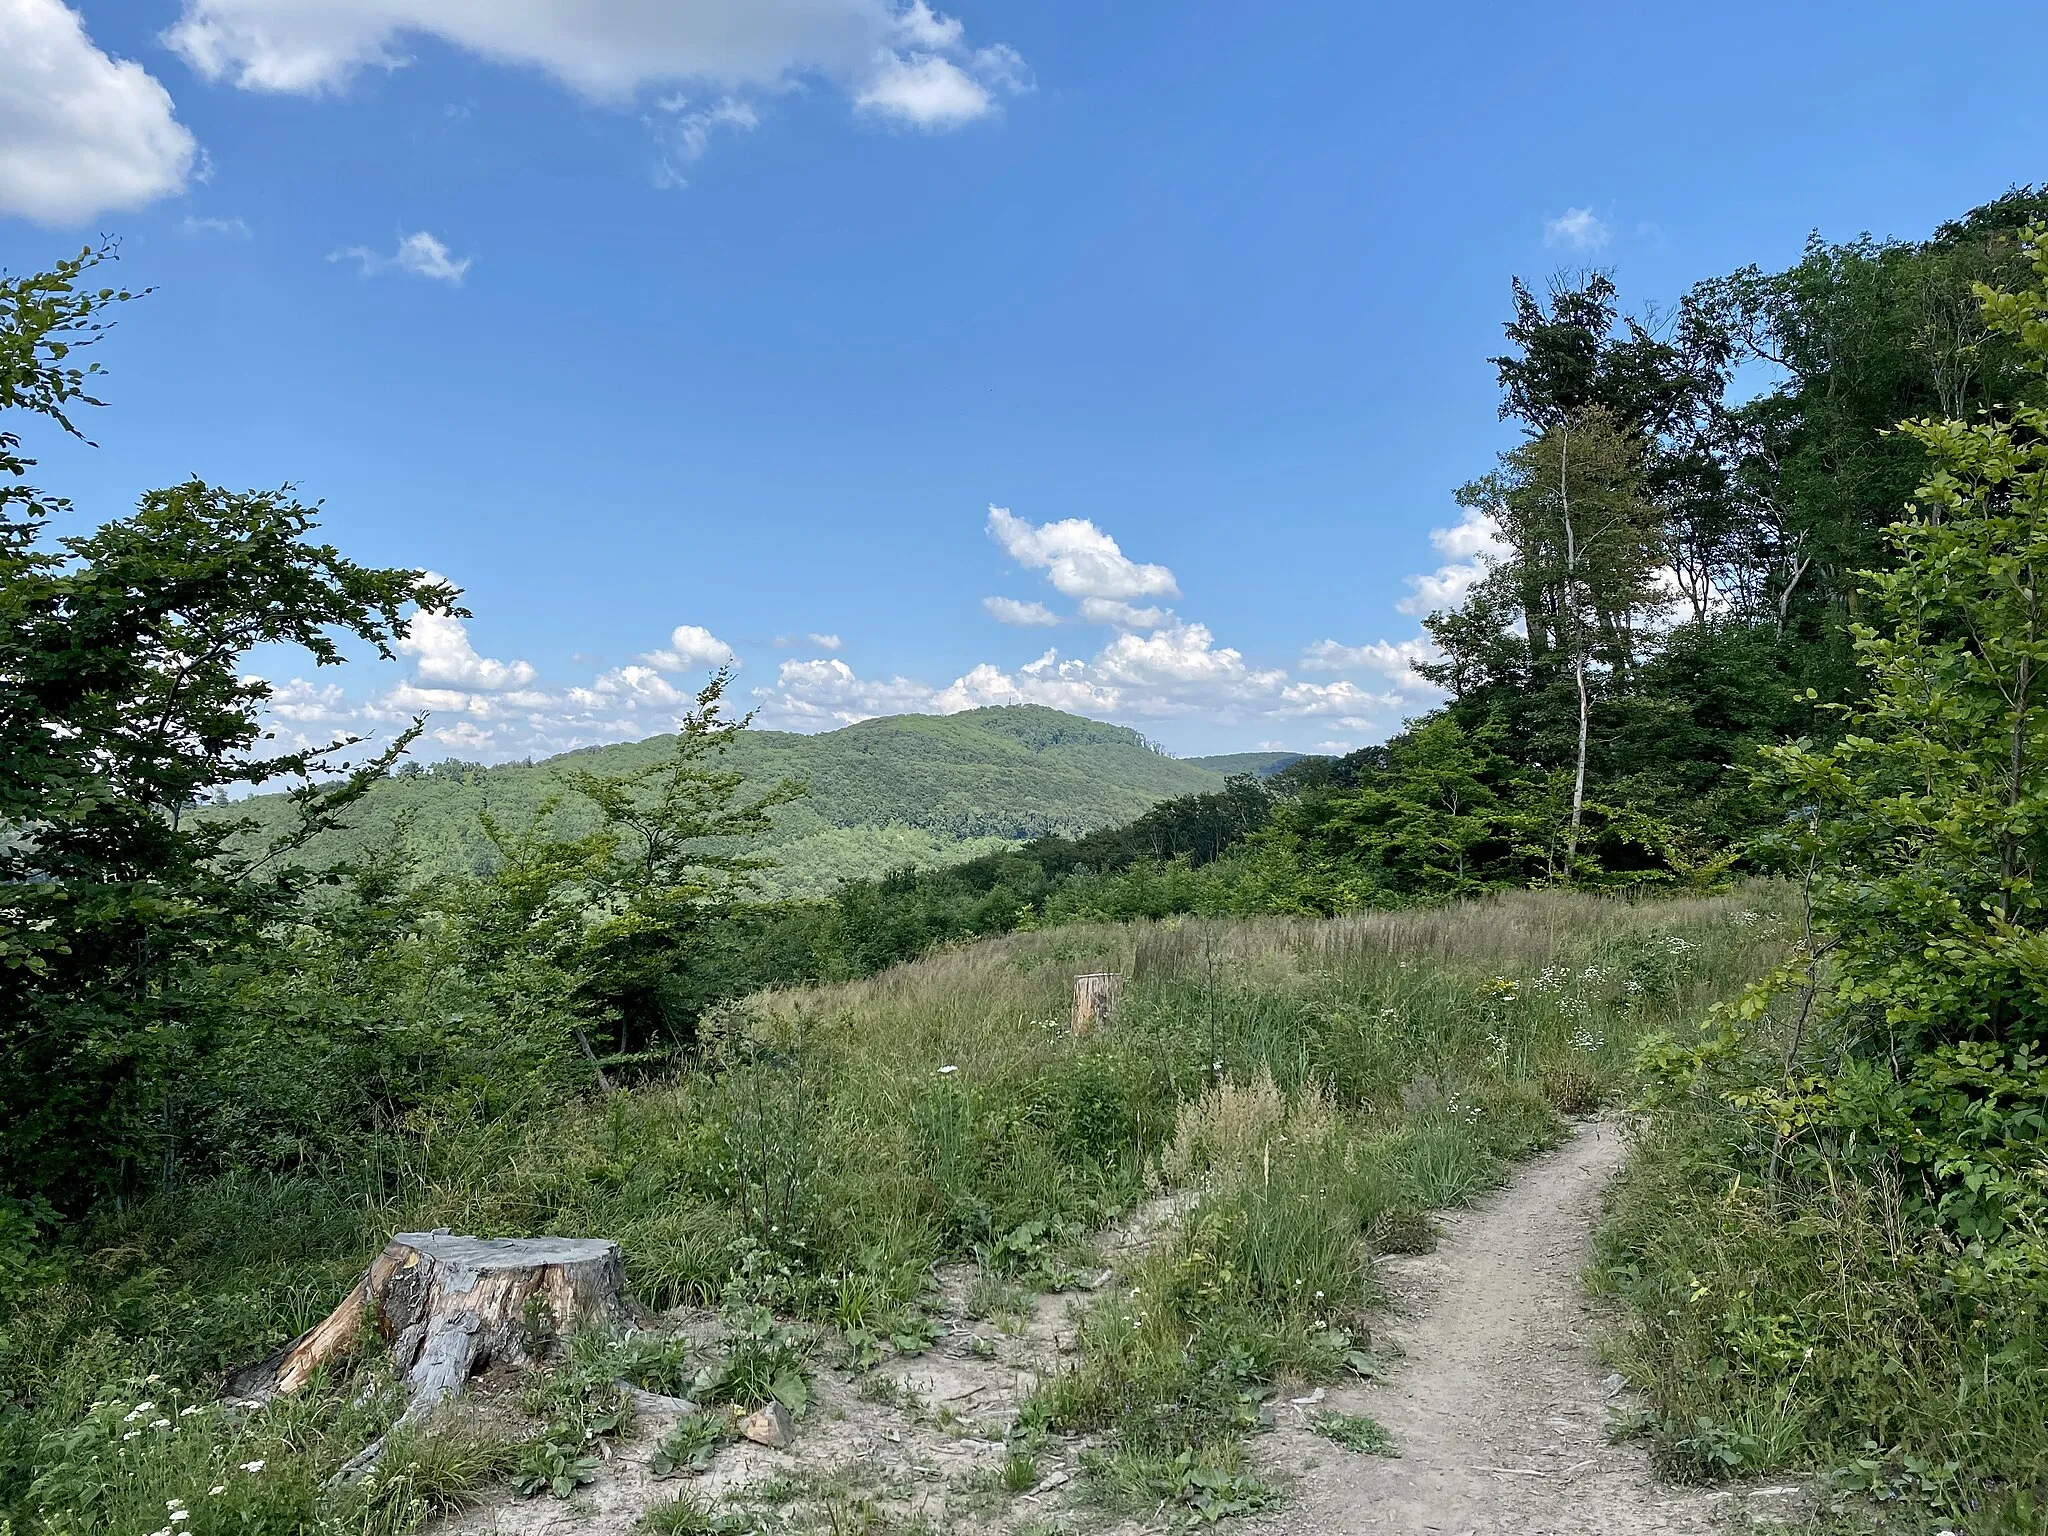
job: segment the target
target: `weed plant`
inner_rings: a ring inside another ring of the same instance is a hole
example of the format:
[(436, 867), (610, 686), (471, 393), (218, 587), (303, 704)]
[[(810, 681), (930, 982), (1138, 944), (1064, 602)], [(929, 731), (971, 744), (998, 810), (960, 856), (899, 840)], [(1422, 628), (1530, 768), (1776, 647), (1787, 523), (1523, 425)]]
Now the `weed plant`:
[[(719, 1304), (731, 1314), (903, 1332), (937, 1262), (986, 1255), (996, 1270), (982, 1302), (1002, 1311), (1076, 1262), (1075, 1237), (1100, 1228), (1165, 1182), (1191, 1203), (1181, 1229), (1120, 1279), (1086, 1323), (1079, 1373), (1047, 1385), (1046, 1423), (1114, 1427), (1112, 1452), (1229, 1472), (1228, 1445), (1274, 1379), (1331, 1375), (1359, 1345), (1372, 1248), (1425, 1240), (1428, 1210), (1472, 1197), (1511, 1160), (1555, 1138), (1560, 1114), (1604, 1100), (1623, 1082), (1640, 1035), (1691, 1020), (1767, 966), (1779, 944), (1759, 892), (1642, 905), (1572, 893), (1519, 894), (1465, 906), (1341, 918), (1190, 921), (1021, 932), (840, 986), (766, 995), (717, 1021), (701, 1068), (539, 1115), (509, 1112), (492, 1091), (290, 1173), (232, 1173), (103, 1214), (81, 1239), (0, 1286), (0, 1516), (29, 1532), (151, 1532), (146, 1512), (180, 1497), (197, 1520), (218, 1456), (155, 1457), (114, 1520), (82, 1471), (117, 1383), (152, 1374), (196, 1402), (224, 1369), (255, 1359), (324, 1315), (394, 1230), (613, 1236), (624, 1246), (629, 1287), (647, 1308)], [(311, 1490), (384, 1425), (328, 1390), (234, 1422), (282, 1490), (237, 1529), (282, 1532), (332, 1518)], [(1072, 975), (1104, 969), (1131, 978), (1112, 1025), (1076, 1039), (1064, 1022)], [(788, 1359), (734, 1396), (773, 1396)], [(642, 1361), (645, 1382), (673, 1384), (679, 1362)]]

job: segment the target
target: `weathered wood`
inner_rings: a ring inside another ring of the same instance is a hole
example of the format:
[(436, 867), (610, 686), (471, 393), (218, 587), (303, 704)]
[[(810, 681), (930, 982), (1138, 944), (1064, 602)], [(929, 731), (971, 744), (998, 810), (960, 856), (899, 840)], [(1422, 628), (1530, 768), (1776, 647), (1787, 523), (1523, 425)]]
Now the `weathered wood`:
[(322, 1366), (349, 1353), (363, 1340), (367, 1321), (392, 1348), (394, 1363), (407, 1385), (412, 1415), (460, 1391), (469, 1376), (491, 1362), (518, 1364), (528, 1360), (529, 1308), (545, 1307), (552, 1331), (625, 1322), (622, 1255), (615, 1241), (555, 1238), (485, 1240), (435, 1232), (397, 1234), (331, 1314), (271, 1357), (232, 1375), (227, 1386), (233, 1396), (261, 1399), (302, 1387)]
[(1120, 973), (1097, 973), (1075, 976), (1074, 983), (1071, 1028), (1076, 1035), (1090, 1034), (1097, 1024), (1107, 1022), (1120, 998), (1125, 979)]

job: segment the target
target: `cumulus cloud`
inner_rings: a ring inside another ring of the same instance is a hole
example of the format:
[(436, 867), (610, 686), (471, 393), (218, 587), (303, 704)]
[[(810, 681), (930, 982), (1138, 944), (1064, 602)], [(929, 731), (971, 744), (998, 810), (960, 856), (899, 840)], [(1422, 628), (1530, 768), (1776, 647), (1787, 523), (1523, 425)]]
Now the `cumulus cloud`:
[(489, 691), (522, 688), (534, 681), (536, 673), (531, 663), (521, 660), (506, 662), (480, 656), (474, 649), (464, 620), (437, 614), (419, 614), (412, 620), (409, 634), (397, 642), (397, 650), (416, 659), (415, 676), (422, 682)]
[(1545, 221), (1544, 244), (1551, 247), (1562, 247), (1578, 251), (1594, 251), (1606, 247), (1611, 237), (1611, 230), (1607, 224), (1586, 207), (1573, 207), (1563, 214)]
[(78, 13), (58, 0), (0, 0), (0, 213), (16, 214), (45, 225), (72, 224), (112, 210), (136, 208), (183, 190), (199, 155), (195, 139), (177, 119), (167, 90), (138, 63), (113, 58), (93, 44)]
[(1422, 636), (1399, 642), (1376, 641), (1352, 648), (1330, 639), (1316, 641), (1306, 648), (1301, 664), (1303, 670), (1336, 672), (1375, 671), (1404, 687), (1416, 688), (1429, 686), (1415, 669), (1417, 663), (1436, 660), (1436, 648)]
[(1000, 623), (1022, 627), (1057, 625), (1060, 621), (1058, 616), (1042, 603), (1035, 601), (1024, 601), (1002, 596), (990, 596), (982, 598), (982, 608)]
[[(1322, 737), (1319, 748), (1381, 738), (1439, 695), (1414, 669), (1436, 653), (1425, 637), (1352, 644), (1323, 638), (1305, 648), (1296, 674), (1221, 642), (1208, 626), (1136, 598), (1180, 595), (1170, 569), (1131, 560), (1107, 532), (1082, 518), (1034, 524), (992, 506), (987, 531), (1013, 559), (1044, 573), (1050, 585), (1075, 602), (1077, 618), (1113, 629), (1096, 650), (1070, 655), (1051, 647), (1021, 665), (982, 661), (943, 681), (896, 674), (866, 676), (837, 655), (839, 635), (777, 636), (778, 646), (807, 640), (823, 654), (783, 660), (751, 696), (764, 724), (798, 730), (831, 729), (876, 715), (951, 712), (992, 705), (1033, 704), (1137, 725), (1185, 719), (1211, 728), (1257, 726)], [(412, 675), (363, 705), (344, 706), (336, 693), (295, 683), (280, 692), (279, 720), (363, 728), (431, 711), (436, 731), (460, 732), (465, 750), (503, 756), (556, 751), (672, 730), (691, 697), (672, 674), (737, 661), (730, 647), (702, 625), (677, 625), (662, 648), (559, 691), (539, 687), (528, 664), (479, 658), (459, 621), (422, 620), (405, 649), (415, 663)], [(1469, 514), (1431, 536), (1447, 566), (1425, 580), (1449, 586), (1464, 578), (1443, 573), (1451, 566), (1482, 567), (1498, 547), (1498, 532), (1483, 515)], [(1061, 618), (1045, 604), (991, 596), (983, 604), (992, 617), (1024, 627), (1056, 625)]]
[(679, 625), (672, 630), (668, 646), (645, 654), (639, 660), (661, 671), (677, 672), (700, 667), (716, 667), (736, 664), (737, 658), (731, 647), (700, 625)]
[(684, 704), (687, 696), (651, 666), (629, 665), (603, 673), (587, 688), (571, 688), (567, 694), (569, 702), (586, 708), (605, 709), (652, 707), (674, 709)]
[(1435, 572), (1409, 576), (1410, 594), (1395, 606), (1402, 613), (1420, 616), (1458, 606), (1468, 593), (1509, 550), (1496, 519), (1479, 508), (1465, 508), (1458, 523), (1430, 531), (1431, 544), (1447, 559)]
[(387, 256), (363, 246), (353, 246), (331, 253), (327, 259), (331, 262), (357, 260), (366, 278), (394, 270), (459, 286), (473, 263), (473, 257), (454, 258), (447, 245), (429, 232), (418, 231), (400, 236), (395, 253)]
[(523, 0), (517, 4), (459, 0), (189, 0), (164, 38), (199, 74), (252, 90), (309, 94), (341, 91), (362, 70), (405, 68), (412, 39), (430, 38), (501, 64), (537, 69), (589, 100), (623, 104), (648, 87), (702, 86), (721, 94), (710, 108), (678, 109), (679, 159), (695, 158), (714, 129), (755, 126), (746, 93), (781, 92), (815, 77), (836, 84), (863, 111), (931, 130), (955, 127), (995, 111), (1000, 96), (1030, 88), (1021, 59), (1003, 44), (970, 49), (961, 23), (918, 0), (905, 7), (896, 0)]
[(774, 684), (755, 690), (766, 719), (800, 728), (843, 724), (881, 714), (908, 712), (947, 713), (991, 705), (1030, 703), (1101, 717), (1155, 719), (1191, 716), (1225, 724), (1270, 712), (1293, 716), (1316, 711), (1285, 699), (1286, 671), (1256, 667), (1234, 648), (1219, 646), (1205, 625), (1174, 622), (1147, 635), (1121, 633), (1092, 658), (1064, 658), (1054, 649), (1011, 671), (983, 662), (942, 686), (897, 676), (884, 679), (863, 678), (837, 658), (783, 663)]
[(986, 529), (1012, 559), (1028, 568), (1044, 570), (1055, 589), (1072, 598), (1126, 599), (1151, 596), (1178, 596), (1174, 575), (1166, 566), (1134, 562), (1124, 555), (1115, 540), (1089, 520), (1073, 518), (1035, 525), (1015, 516), (1009, 509), (990, 505)]
[(988, 88), (952, 60), (930, 53), (890, 58), (854, 98), (856, 107), (924, 128), (941, 129), (957, 126), (989, 113), (994, 102)]

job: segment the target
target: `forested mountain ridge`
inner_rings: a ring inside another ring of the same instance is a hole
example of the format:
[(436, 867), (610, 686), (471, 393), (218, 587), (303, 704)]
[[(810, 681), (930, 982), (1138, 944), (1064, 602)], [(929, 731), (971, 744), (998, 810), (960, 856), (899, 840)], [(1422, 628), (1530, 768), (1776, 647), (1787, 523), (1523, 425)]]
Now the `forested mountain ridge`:
[[(1290, 761), (1292, 754), (1248, 754), (1211, 763), (1163, 756), (1136, 731), (1033, 705), (1010, 705), (940, 716), (910, 715), (874, 718), (818, 735), (748, 729), (732, 742), (727, 761), (755, 791), (792, 777), (809, 784), (809, 795), (777, 809), (769, 846), (776, 865), (757, 877), (767, 895), (823, 894), (841, 879), (880, 875), (886, 869), (947, 863), (1036, 837), (1079, 834), (1133, 819), (1161, 800), (1220, 789), (1227, 774)], [(409, 767), (374, 787), (340, 827), (313, 840), (302, 857), (322, 868), (403, 841), (420, 873), (484, 873), (496, 867), (499, 856), (479, 817), (485, 812), (507, 831), (527, 827), (556, 799), (550, 824), (570, 835), (596, 825), (595, 810), (563, 786), (567, 768), (612, 775), (640, 769), (671, 752), (674, 736), (583, 749), (539, 762), (487, 766), (455, 760)], [(275, 793), (200, 813), (254, 818), (264, 838), (287, 826), (294, 812), (287, 796)]]

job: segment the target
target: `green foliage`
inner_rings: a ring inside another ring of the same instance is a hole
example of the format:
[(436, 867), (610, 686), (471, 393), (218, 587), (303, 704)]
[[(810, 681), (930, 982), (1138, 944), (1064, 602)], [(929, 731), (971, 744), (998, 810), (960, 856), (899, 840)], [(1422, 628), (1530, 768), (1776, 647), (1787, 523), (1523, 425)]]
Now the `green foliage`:
[[(843, 879), (876, 878), (892, 868), (941, 864), (994, 851), (1005, 844), (1052, 835), (1072, 836), (1128, 822), (1159, 800), (1220, 789), (1225, 774), (1214, 766), (1162, 756), (1133, 731), (1036, 706), (1004, 706), (940, 716), (890, 716), (811, 736), (753, 729), (731, 742), (724, 765), (743, 776), (742, 796), (761, 795), (788, 779), (809, 785), (807, 798), (775, 808), (768, 844), (776, 864), (756, 875), (763, 895), (823, 898)], [(485, 811), (502, 827), (520, 829), (545, 816), (552, 836), (576, 837), (596, 829), (595, 808), (563, 793), (565, 776), (586, 772), (607, 778), (631, 775), (665, 759), (674, 742), (660, 738), (586, 749), (536, 764), (477, 765), (453, 761), (402, 770), (369, 794), (347, 825), (311, 842), (302, 856), (315, 867), (354, 862), (403, 838), (421, 870), (428, 875), (489, 874), (501, 857), (479, 822)], [(285, 825), (289, 807), (277, 798), (256, 796), (233, 807), (271, 833)]]
[(682, 1414), (658, 1444), (649, 1462), (650, 1473), (658, 1479), (683, 1474), (697, 1474), (708, 1470), (717, 1450), (737, 1436), (735, 1422), (731, 1415), (698, 1411)]
[[(1913, 1506), (1959, 1530), (1996, 1532), (2042, 1496), (2044, 1375), (2040, 1304), (2048, 1293), (2048, 1064), (2043, 1055), (2043, 909), (2035, 887), (2048, 773), (2038, 680), (2044, 653), (2037, 593), (2048, 514), (2048, 409), (2022, 402), (1965, 421), (1921, 419), (1901, 428), (1933, 461), (1917, 495), (1925, 515), (1887, 530), (1898, 563), (1868, 576), (1866, 621), (1851, 631), (1869, 686), (1833, 740), (1770, 749), (1764, 778), (1789, 809), (1782, 842), (1808, 873), (1806, 941), (1690, 1047), (1663, 1046), (1649, 1060), (1660, 1123), (1605, 1238), (1609, 1279), (1636, 1307), (1630, 1345), (1652, 1398), (1651, 1428), (1665, 1457), (1690, 1471), (1719, 1475), (1786, 1466), (1832, 1472), (1845, 1490)], [(2048, 380), (2048, 231), (2024, 233), (2036, 283), (2018, 294), (1979, 287), (1985, 337), (2005, 341), (2004, 367)]]
[(1319, 1412), (1310, 1417), (1309, 1426), (1312, 1431), (1333, 1441), (1354, 1453), (1380, 1455), (1395, 1455), (1392, 1438), (1383, 1426), (1368, 1416), (1334, 1412)]
[(692, 1397), (703, 1403), (727, 1403), (750, 1411), (776, 1400), (793, 1414), (801, 1415), (809, 1401), (809, 1362), (815, 1341), (811, 1329), (778, 1321), (766, 1307), (747, 1303), (730, 1309), (725, 1317), (726, 1331), (721, 1358), (700, 1372), (693, 1383)]
[[(1555, 1131), (1541, 1088), (1567, 1063), (1607, 1091), (1620, 1079), (1639, 1031), (1676, 1026), (1775, 954), (1772, 927), (1729, 899), (1657, 907), (1551, 893), (1458, 908), (1302, 924), (1281, 919), (1020, 934), (933, 958), (892, 976), (760, 1003), (739, 1021), (757, 1045), (725, 1059), (776, 1062), (793, 1048), (800, 1016), (811, 1109), (799, 1227), (763, 1251), (741, 1219), (729, 1130), (749, 1113), (732, 1067), (692, 1070), (536, 1113), (453, 1102), (291, 1171), (226, 1173), (94, 1215), (0, 1306), (0, 1502), (21, 1532), (38, 1530), (20, 1502), (45, 1437), (75, 1428), (108, 1382), (155, 1371), (190, 1395), (322, 1318), (394, 1230), (603, 1234), (622, 1242), (629, 1286), (643, 1305), (728, 1299), (732, 1337), (707, 1362), (720, 1384), (697, 1401), (795, 1399), (810, 1339), (793, 1318), (904, 1332), (932, 1263), (1001, 1248), (1001, 1264), (1041, 1283), (1069, 1264), (1065, 1233), (1095, 1230), (1145, 1194), (1145, 1168), (1173, 1145), (1184, 1105), (1270, 1077), (1280, 1103), (1327, 1084), (1342, 1126), (1332, 1142), (1275, 1151), (1269, 1176), (1256, 1148), (1206, 1152), (1252, 1174), (1203, 1198), (1191, 1241), (1157, 1277), (1117, 1282), (1163, 1296), (1198, 1340), (1199, 1371), (1182, 1366), (1181, 1337), (1095, 1322), (1073, 1410), (1129, 1403), (1137, 1433), (1166, 1443), (1131, 1456), (1175, 1459), (1175, 1420), (1196, 1419), (1227, 1439), (1257, 1419), (1269, 1372), (1290, 1361), (1350, 1372), (1362, 1335), (1314, 1301), (1361, 1295), (1360, 1246), (1422, 1219), (1426, 1200), (1467, 1196)], [(532, 1382), (529, 1406), (568, 1467), (616, 1424), (618, 1378), (666, 1390), (703, 1361), (663, 1339), (570, 1337), (560, 1369)], [(303, 1401), (348, 1428), (305, 1440), (316, 1463), (294, 1487), (312, 1489), (383, 1427), (343, 1386)], [(1117, 969), (1132, 977), (1114, 1028), (1077, 1041), (1063, 1019), (1073, 973)], [(196, 1485), (173, 1481), (148, 1498), (191, 1497)]]
[[(160, 1178), (174, 1165), (181, 1108), (174, 1082), (213, 1049), (221, 1024), (202, 977), (209, 966), (246, 949), (291, 909), (308, 881), (286, 856), (328, 827), (394, 759), (410, 736), (335, 784), (298, 789), (283, 802), (270, 838), (227, 851), (234, 821), (194, 822), (194, 802), (228, 788), (318, 773), (351, 741), (281, 752), (266, 748), (261, 718), (271, 688), (241, 664), (252, 647), (295, 646), (321, 666), (340, 662), (343, 636), (386, 656), (407, 631), (406, 609), (454, 614), (455, 590), (416, 571), (370, 569), (309, 538), (315, 515), (284, 490), (234, 493), (195, 480), (145, 494), (137, 511), (84, 535), (44, 538), (56, 502), (29, 487), (13, 419), (0, 432), (0, 879), (0, 1045), (11, 1065), (0, 1085), (0, 1187), (76, 1209), (156, 1163)], [(131, 295), (81, 285), (102, 254), (88, 252), (46, 273), (0, 280), (0, 410), (30, 412), (77, 436), (67, 410), (93, 401), (72, 349), (98, 338), (107, 308)]]

